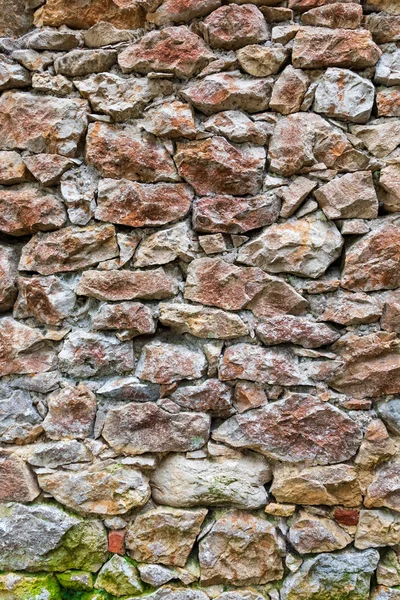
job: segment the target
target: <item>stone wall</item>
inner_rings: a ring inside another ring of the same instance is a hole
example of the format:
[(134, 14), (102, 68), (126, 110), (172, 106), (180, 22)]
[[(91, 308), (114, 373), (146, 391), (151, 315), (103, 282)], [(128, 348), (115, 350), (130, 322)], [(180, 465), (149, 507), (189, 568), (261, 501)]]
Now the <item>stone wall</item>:
[(0, 0), (0, 518), (0, 600), (125, 600), (144, 596), (149, 600), (397, 600), (400, 593), (400, 0), (248, 0)]

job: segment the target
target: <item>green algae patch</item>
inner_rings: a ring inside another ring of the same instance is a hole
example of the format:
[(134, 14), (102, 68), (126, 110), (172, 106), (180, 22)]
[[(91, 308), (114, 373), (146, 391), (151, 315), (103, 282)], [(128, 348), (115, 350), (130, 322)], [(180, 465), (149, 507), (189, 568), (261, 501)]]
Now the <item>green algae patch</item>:
[(75, 570), (65, 571), (65, 572), (56, 574), (57, 579), (64, 589), (65, 588), (70, 589), (78, 591), (89, 591), (93, 589), (93, 577), (92, 572)]
[(62, 600), (61, 590), (58, 582), (55, 576), (51, 574), (37, 574), (33, 575), (18, 573), (6, 573), (0, 575), (0, 600)]

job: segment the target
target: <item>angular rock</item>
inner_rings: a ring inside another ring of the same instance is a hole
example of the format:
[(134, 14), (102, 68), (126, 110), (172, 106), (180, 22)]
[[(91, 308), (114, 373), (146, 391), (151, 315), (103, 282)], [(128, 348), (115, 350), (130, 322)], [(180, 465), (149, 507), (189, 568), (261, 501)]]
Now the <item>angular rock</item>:
[(361, 69), (374, 66), (382, 55), (378, 46), (373, 42), (370, 32), (360, 29), (355, 31), (343, 29), (329, 29), (322, 27), (301, 27), (296, 36), (293, 47), (292, 60), (294, 68), (308, 68), (339, 67)]
[(51, 574), (28, 575), (20, 573), (11, 573), (0, 574), (0, 593), (9, 600), (41, 600), (41, 598), (46, 598), (46, 600), (58, 600), (60, 597), (60, 589), (56, 577)]
[(147, 13), (146, 19), (158, 26), (169, 25), (175, 23), (185, 23), (192, 20), (192, 19), (204, 16), (220, 6), (222, 0), (203, 0), (200, 5), (197, 0), (166, 0), (153, 12)]
[(202, 352), (196, 348), (192, 348), (177, 344), (154, 341), (144, 347), (137, 366), (136, 375), (143, 380), (155, 383), (170, 383), (184, 379), (195, 379), (200, 377), (204, 374), (206, 366), (206, 359)]
[(118, 55), (118, 63), (123, 73), (136, 72), (146, 74), (153, 71), (171, 73), (180, 78), (188, 78), (195, 75), (215, 58), (213, 54), (200, 37), (193, 33), (185, 26), (167, 27), (159, 31), (155, 30), (147, 33), (137, 42), (129, 46)]
[(242, 70), (247, 74), (258, 77), (267, 77), (276, 74), (286, 62), (288, 58), (288, 50), (282, 45), (275, 44), (270, 46), (250, 45), (240, 49), (237, 53), (237, 59)]
[(165, 326), (170, 327), (179, 333), (189, 333), (197, 337), (209, 339), (212, 338), (228, 339), (243, 336), (248, 334), (248, 328), (239, 316), (227, 313), (217, 309), (198, 307), (190, 305), (174, 304), (162, 304), (160, 307), (160, 322)]
[(28, 35), (24, 37), (24, 42), (26, 46), (35, 50), (42, 50), (65, 51), (71, 50), (79, 46), (79, 36), (74, 31), (68, 30), (61, 31), (51, 28), (42, 28), (31, 31)]
[(266, 145), (268, 137), (271, 132), (271, 127), (266, 123), (253, 121), (242, 112), (233, 110), (234, 111), (224, 111), (211, 116), (207, 120), (204, 124), (205, 129), (219, 135), (223, 135), (231, 141), (237, 143), (253, 143), (257, 145)]
[(267, 520), (244, 512), (232, 511), (224, 514), (216, 520), (208, 533), (199, 541), (199, 558), (201, 573), (201, 581), (202, 585), (226, 584), (242, 586), (254, 584), (262, 584), (280, 579), (283, 575), (282, 554), (282, 547), (276, 528)]
[(116, 27), (110, 23), (105, 21), (100, 21), (85, 31), (83, 37), (85, 45), (90, 48), (97, 48), (105, 46), (117, 44), (121, 42), (130, 42), (133, 38), (132, 34), (127, 30), (121, 29)]
[(300, 345), (306, 348), (316, 348), (330, 344), (337, 340), (341, 336), (337, 332), (327, 326), (317, 323), (306, 318), (288, 315), (265, 318), (256, 324), (256, 331), (258, 336), (265, 345), (271, 345), (285, 343), (291, 343)]
[(48, 71), (33, 73), (32, 78), (32, 88), (37, 91), (56, 96), (67, 96), (74, 91), (74, 85), (67, 78), (62, 75), (52, 75)]
[(26, 33), (32, 27), (33, 15), (32, 10), (29, 9), (24, 0), (7, 0), (4, 4), (1, 17), (0, 18), (0, 36), (20, 36)]
[(230, 4), (216, 9), (201, 24), (201, 30), (206, 40), (212, 48), (231, 50), (235, 50), (247, 45), (265, 42), (269, 37), (269, 32), (268, 27), (263, 15), (257, 7), (251, 4), (238, 5), (236, 4)]
[(27, 461), (30, 465), (37, 467), (58, 468), (56, 467), (79, 462), (90, 462), (92, 458), (92, 454), (84, 444), (75, 440), (63, 440), (63, 441), (40, 443), (34, 444), (32, 453), (29, 457)]
[(9, 185), (21, 183), (27, 181), (29, 178), (29, 174), (19, 153), (12, 151), (2, 151), (0, 154), (0, 185)]
[(385, 585), (392, 586), (400, 585), (399, 569), (400, 567), (398, 558), (398, 554), (394, 549), (389, 549), (381, 559), (378, 566), (377, 571), (377, 583), (381, 585)]
[(322, 600), (326, 598), (337, 600), (344, 597), (348, 600), (361, 600), (368, 597), (370, 590), (370, 582), (379, 560), (379, 553), (373, 549), (362, 552), (355, 552), (351, 551), (334, 554), (329, 553), (320, 555), (314, 558), (307, 559), (296, 573), (289, 575), (285, 580), (281, 592), (281, 600)]
[(146, 111), (143, 123), (145, 130), (157, 136), (164, 137), (168, 139), (173, 139), (183, 137), (191, 139), (195, 137), (196, 131), (196, 125), (194, 119), (193, 110), (189, 104), (174, 100), (176, 101), (167, 102)]
[(310, 82), (308, 76), (300, 69), (295, 69), (289, 64), (280, 75), (276, 81), (272, 90), (271, 99), (269, 105), (270, 109), (285, 115), (297, 112), (300, 110)]
[(86, 271), (83, 273), (76, 291), (78, 295), (83, 295), (107, 301), (118, 301), (140, 299), (160, 299), (169, 298), (177, 294), (178, 290), (178, 279), (172, 275), (165, 272), (163, 268), (159, 268), (145, 271), (119, 271), (115, 270), (105, 271)]
[(341, 505), (349, 507), (357, 506), (363, 501), (357, 471), (354, 467), (346, 464), (310, 467), (280, 464), (274, 468), (274, 477), (271, 492), (278, 502), (291, 503), (307, 505), (323, 505), (332, 506)]
[(167, 586), (163, 586), (154, 592), (149, 594), (147, 600), (207, 600), (208, 597), (207, 594), (199, 589), (177, 587)]
[(55, 72), (69, 77), (80, 77), (109, 70), (116, 61), (117, 53), (114, 51), (98, 49), (94, 50), (86, 50), (76, 49), (56, 59), (54, 63)]
[(42, 419), (33, 404), (32, 398), (28, 392), (20, 390), (14, 390), (3, 384), (0, 388), (0, 395), (1, 399), (0, 406), (0, 442), (8, 444), (12, 443), (21, 444), (32, 442), (41, 434), (43, 430), (41, 425)]
[(385, 211), (391, 213), (400, 211), (400, 164), (394, 164), (384, 167), (380, 172), (379, 185), (383, 192), (380, 197)]
[(115, 228), (111, 225), (94, 225), (85, 227), (66, 227), (59, 231), (35, 235), (23, 248), (19, 266), (19, 270), (30, 271), (37, 271), (44, 276), (60, 272), (74, 271), (97, 264), (102, 261), (118, 256), (119, 252), (115, 236)]
[(395, 48), (388, 52), (384, 51), (376, 67), (374, 82), (389, 86), (394, 85), (400, 85), (400, 50)]
[(185, 262), (189, 262), (196, 256), (198, 249), (197, 239), (190, 228), (188, 222), (181, 222), (169, 228), (154, 233), (143, 239), (135, 254), (134, 263), (134, 267), (144, 267), (169, 263), (177, 259)]
[(361, 549), (372, 548), (396, 545), (400, 542), (400, 515), (388, 510), (382, 509), (380, 510), (361, 510), (359, 517), (354, 544), (356, 548)]
[(96, 588), (100, 588), (111, 594), (115, 594), (118, 597), (122, 595), (135, 595), (143, 591), (143, 586), (138, 576), (138, 572), (135, 566), (123, 557), (114, 554), (102, 567), (97, 576), (95, 584)]
[(34, 475), (27, 464), (17, 456), (5, 451), (0, 451), (0, 498), (1, 502), (31, 502), (41, 493)]
[(282, 200), (282, 207), (280, 212), (280, 216), (286, 218), (292, 215), (301, 205), (307, 197), (317, 186), (317, 184), (305, 177), (300, 177), (295, 178), (290, 184), (289, 186), (283, 186), (277, 190), (277, 194)]
[(381, 44), (400, 41), (400, 16), (394, 16), (382, 13), (368, 15), (365, 19), (364, 27), (371, 32), (373, 38), (376, 43)]
[(47, 437), (53, 440), (57, 440), (65, 438), (80, 439), (90, 437), (93, 433), (94, 422), (96, 414), (97, 405), (95, 395), (82, 383), (75, 387), (71, 386), (65, 387), (58, 391), (52, 393), (47, 399), (48, 407), (48, 413), (42, 424)]
[(86, 468), (82, 468), (78, 471), (56, 470), (47, 469), (43, 472), (38, 472), (38, 479), (40, 487), (55, 498), (58, 502), (80, 513), (87, 514), (104, 514), (109, 515), (124, 514), (133, 508), (143, 506), (150, 497), (150, 488), (146, 477), (138, 470), (127, 465), (120, 464), (116, 461), (109, 461), (103, 464), (100, 462)]
[(280, 202), (277, 196), (273, 193), (269, 192), (258, 196), (248, 197), (218, 196), (198, 198), (193, 202), (193, 226), (196, 231), (204, 233), (211, 232), (234, 233), (232, 234), (244, 233), (250, 230), (266, 226), (276, 221), (279, 215), (280, 206)]
[(194, 386), (181, 386), (169, 396), (171, 400), (184, 409), (199, 412), (205, 412), (217, 417), (225, 417), (232, 413), (232, 406), (231, 399), (232, 393), (230, 387), (217, 379), (207, 379), (204, 383)]
[(372, 82), (347, 69), (328, 68), (325, 72), (318, 84), (315, 91), (315, 98), (313, 108), (315, 112), (331, 117), (354, 123), (365, 123), (369, 120), (374, 103), (375, 89)]
[(153, 401), (157, 400), (159, 397), (159, 386), (154, 384), (144, 383), (140, 382), (136, 377), (117, 377), (115, 378), (107, 379), (106, 383), (95, 392), (103, 398), (113, 400), (134, 401), (138, 402)]
[(400, 464), (395, 457), (393, 461), (388, 462), (378, 466), (373, 474), (373, 478), (368, 488), (364, 499), (364, 503), (367, 508), (376, 508), (385, 507), (400, 512)]
[(360, 171), (355, 173), (349, 173), (339, 178), (335, 178), (315, 191), (314, 195), (318, 202), (320, 207), (329, 219), (337, 219), (356, 218), (373, 219), (378, 216), (378, 200), (374, 186), (371, 171)]
[(328, 168), (334, 168), (346, 155), (352, 148), (348, 140), (342, 131), (334, 127), (318, 115), (311, 113), (295, 113), (279, 120), (272, 136), (268, 152), (268, 158), (270, 162), (270, 169), (274, 172), (284, 176), (291, 176), (306, 168), (323, 163)]
[(356, 3), (352, 3), (333, 2), (313, 8), (302, 14), (301, 20), (304, 25), (308, 25), (322, 27), (352, 29), (356, 29), (360, 27), (363, 14), (362, 7)]
[(199, 81), (191, 83), (181, 91), (181, 95), (192, 103), (198, 110), (207, 115), (226, 110), (242, 110), (251, 113), (267, 110), (271, 92), (271, 80), (263, 78), (256, 80), (245, 77), (237, 72), (232, 73), (218, 73), (210, 75)]
[(397, 147), (400, 143), (400, 119), (394, 118), (382, 118), (372, 120), (371, 122), (365, 125), (355, 125), (350, 127), (350, 131), (358, 137), (364, 144), (370, 153), (379, 158), (385, 157)]
[(13, 307), (17, 294), (17, 284), (16, 286), (18, 272), (17, 268), (18, 262), (18, 249), (13, 246), (2, 244), (0, 246), (0, 312), (5, 312)]
[(400, 223), (387, 218), (378, 221), (372, 231), (364, 236), (347, 249), (341, 283), (343, 288), (353, 291), (374, 291), (384, 289), (392, 289), (400, 286)]
[(70, 315), (75, 305), (76, 297), (71, 288), (60, 279), (54, 276), (44, 277), (34, 276), (28, 278), (22, 277), (18, 278), (18, 297), (14, 307), (14, 317), (19, 319), (22, 318), (34, 317), (38, 322), (50, 325), (57, 325)]
[(398, 333), (400, 324), (399, 322), (400, 316), (400, 305), (396, 296), (387, 298), (383, 307), (383, 311), (381, 321), (381, 328), (387, 331), (394, 332)]
[(73, 98), (65, 99), (48, 96), (40, 96), (40, 103), (37, 96), (31, 93), (15, 92), (4, 92), (0, 100), (0, 149), (17, 149), (28, 150), (35, 153), (47, 152), (52, 153), (58, 153), (65, 156), (75, 156), (80, 142), (87, 128), (87, 121), (88, 105), (87, 101)]
[(187, 458), (183, 455), (171, 454), (164, 459), (151, 477), (152, 493), (156, 503), (179, 507), (214, 506), (219, 507), (229, 506), (251, 510), (258, 509), (266, 503), (267, 495), (264, 486), (271, 478), (271, 470), (264, 458), (255, 454), (246, 454), (236, 453), (235, 457), (224, 457), (201, 459), (193, 459)]
[(44, 186), (51, 186), (59, 183), (61, 176), (67, 169), (73, 165), (73, 162), (69, 159), (62, 156), (51, 154), (41, 153), (43, 154), (32, 155), (25, 158), (24, 163), (35, 178)]
[(98, 169), (103, 177), (123, 178), (146, 183), (155, 183), (159, 181), (175, 181), (179, 179), (172, 159), (160, 141), (149, 133), (138, 133), (136, 128), (131, 125), (112, 125), (98, 122), (89, 126), (86, 147), (86, 161)]
[(207, 509), (187, 510), (165, 507), (159, 507), (138, 516), (128, 529), (126, 542), (129, 553), (134, 560), (140, 562), (152, 562), (175, 566), (184, 566), (193, 547), (207, 512)]
[[(320, 402), (313, 397), (302, 394), (291, 394), (287, 398), (247, 412), (231, 417), (213, 431), (212, 438), (237, 448), (249, 448), (275, 460), (297, 463), (306, 460), (308, 464), (327, 465), (350, 459), (357, 451), (362, 439), (362, 433), (357, 423), (340, 410), (329, 404)], [(301, 430), (301, 442), (298, 434)]]
[(55, 366), (55, 356), (53, 352), (41, 343), (44, 339), (43, 334), (37, 329), (32, 328), (9, 317), (4, 317), (0, 319), (0, 375), (32, 373), (39, 373), (47, 371)]
[(35, 17), (35, 22), (36, 26), (49, 26), (58, 27), (62, 25), (66, 25), (75, 29), (87, 29), (100, 21), (104, 21), (112, 24), (118, 28), (136, 29), (143, 26), (145, 21), (145, 14), (142, 6), (138, 3), (125, 4), (111, 0), (92, 0), (89, 4), (82, 7), (80, 0), (49, 0), (43, 7), (36, 12)]
[(395, 399), (390, 399), (378, 404), (376, 408), (379, 415), (389, 430), (398, 435), (400, 434), (400, 404), (399, 400)]
[(343, 325), (354, 325), (373, 322), (379, 319), (382, 313), (382, 309), (379, 302), (369, 295), (362, 292), (355, 293), (349, 292), (343, 291), (328, 295), (324, 307), (324, 311), (321, 316), (322, 321), (331, 321)]
[(123, 339), (130, 339), (139, 335), (154, 333), (156, 328), (155, 323), (151, 309), (147, 306), (141, 303), (129, 302), (122, 302), (117, 304), (103, 304), (93, 318), (92, 323), (92, 328), (96, 330), (126, 330)]
[(49, 231), (60, 228), (65, 224), (66, 218), (64, 206), (58, 197), (54, 195), (47, 194), (36, 187), (27, 185), (15, 187), (11, 189), (4, 188), (0, 190), (0, 232), (15, 236), (25, 235), (42, 231)]
[(177, 452), (192, 451), (202, 447), (208, 440), (210, 423), (210, 419), (206, 414), (184, 412), (173, 414), (167, 412), (153, 403), (148, 402), (140, 404), (132, 403), (119, 407), (110, 409), (107, 414), (102, 433), (104, 438), (116, 451), (131, 455), (142, 454), (148, 452)]
[(290, 527), (288, 535), (288, 540), (295, 550), (301, 554), (328, 552), (336, 550), (341, 550), (351, 543), (352, 539), (347, 532), (334, 522), (333, 520), (304, 512), (301, 512)]
[(376, 99), (377, 107), (378, 117), (400, 117), (400, 110), (399, 106), (400, 102), (400, 88), (398, 85), (397, 87), (385, 88), (379, 88), (377, 91), (377, 95)]
[(295, 219), (279, 224), (274, 224), (267, 228), (256, 238), (247, 243), (240, 248), (237, 260), (247, 265), (256, 266), (266, 271), (274, 273), (290, 273), (302, 276), (316, 278), (322, 275), (331, 263), (339, 257), (343, 243), (343, 239), (333, 222), (328, 222), (318, 215), (312, 214), (300, 219)]
[(0, 56), (0, 89), (1, 91), (14, 88), (19, 88), (28, 87), (31, 82), (31, 77), (29, 71), (22, 66), (3, 55)]
[(263, 147), (256, 146), (246, 147), (232, 145), (223, 137), (216, 136), (208, 139), (177, 144), (177, 151), (175, 155), (175, 160), (180, 176), (193, 186), (198, 195), (221, 194), (239, 195), (248, 194), (257, 194), (260, 190), (265, 162), (265, 151)]

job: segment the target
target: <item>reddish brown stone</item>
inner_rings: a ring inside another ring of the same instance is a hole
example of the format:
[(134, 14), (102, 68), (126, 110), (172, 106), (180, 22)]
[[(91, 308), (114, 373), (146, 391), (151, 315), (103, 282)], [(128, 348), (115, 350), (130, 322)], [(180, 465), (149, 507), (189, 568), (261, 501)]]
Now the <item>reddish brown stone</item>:
[(334, 3), (316, 7), (303, 14), (301, 19), (303, 24), (312, 26), (336, 28), (356, 29), (360, 26), (363, 14), (363, 10), (361, 6), (355, 3), (334, 2)]
[(201, 17), (206, 15), (221, 5), (221, 0), (203, 0), (200, 2), (197, 0), (166, 0), (153, 12), (147, 13), (146, 17), (148, 21), (152, 22), (159, 26), (177, 23), (185, 23), (195, 18)]
[(94, 317), (92, 324), (93, 329), (100, 330), (127, 330), (123, 339), (130, 339), (138, 335), (154, 333), (155, 329), (155, 324), (151, 309), (143, 304), (131, 302), (123, 302), (118, 304), (106, 304), (102, 305)]
[(143, 6), (138, 2), (125, 2), (122, 0), (93, 0), (83, 5), (80, 0), (48, 0), (45, 5), (35, 13), (35, 25), (38, 26), (46, 25), (56, 27), (66, 25), (75, 29), (87, 29), (98, 22), (103, 21), (110, 23), (121, 29), (136, 29), (142, 27), (145, 22), (145, 12)]
[(112, 301), (131, 300), (140, 298), (143, 299), (160, 299), (169, 298), (177, 294), (178, 290), (178, 280), (174, 277), (166, 273), (162, 267), (157, 269), (142, 271), (121, 271), (117, 270), (103, 271), (87, 271), (83, 273), (77, 289), (77, 294), (96, 298), (101, 300)]
[(208, 64), (215, 57), (201, 38), (184, 26), (178, 27), (167, 27), (159, 31), (153, 31), (146, 34), (137, 42), (119, 54), (118, 61), (121, 69), (125, 74), (133, 71), (146, 74), (152, 71), (158, 71), (172, 73), (176, 76), (182, 78), (192, 77)]
[(173, 161), (161, 143), (153, 135), (146, 133), (138, 133), (136, 127), (129, 125), (112, 125), (101, 123), (95, 123), (90, 126), (88, 131), (86, 149), (86, 161), (96, 167), (104, 177), (121, 178), (144, 182), (175, 181), (179, 179)]
[(120, 530), (112, 530), (108, 532), (108, 551), (115, 554), (124, 555), (125, 553), (125, 543), (126, 529)]
[(42, 185), (49, 186), (56, 185), (60, 180), (61, 176), (73, 163), (71, 160), (65, 157), (54, 154), (49, 154), (43, 153), (41, 154), (32, 155), (24, 158), (24, 163), (32, 174)]
[(257, 408), (268, 403), (268, 398), (262, 386), (259, 384), (243, 381), (238, 381), (235, 387), (235, 390), (233, 403), (237, 411), (241, 413), (253, 408)]
[(382, 13), (377, 13), (366, 16), (364, 25), (369, 32), (371, 32), (373, 38), (376, 43), (381, 44), (400, 41), (400, 16), (395, 16)]
[(333, 343), (340, 337), (340, 334), (326, 325), (312, 321), (306, 318), (289, 315), (281, 315), (264, 319), (256, 324), (256, 330), (257, 334), (264, 344), (269, 345), (285, 343), (293, 343), (308, 348), (316, 348)]
[(38, 343), (43, 341), (44, 337), (38, 330), (27, 326), (9, 317), (5, 317), (0, 320), (0, 376), (11, 374), (38, 373), (46, 371), (54, 367), (55, 359), (54, 353), (43, 347)]
[(376, 99), (379, 117), (400, 117), (400, 87), (392, 87), (390, 88), (384, 88), (378, 89)]
[(0, 190), (0, 231), (11, 235), (18, 236), (34, 233), (41, 231), (48, 231), (61, 228), (65, 224), (66, 218), (66, 212), (61, 200), (54, 195), (47, 194), (35, 187), (26, 186), (16, 188)]
[(280, 205), (280, 200), (274, 193), (268, 193), (253, 197), (244, 197), (220, 196), (206, 197), (195, 199), (193, 206), (193, 226), (196, 231), (203, 232), (242, 233), (254, 229), (266, 226), (276, 221), (279, 215)]
[(188, 185), (163, 183), (146, 185), (124, 180), (105, 179), (99, 182), (97, 208), (95, 212), (95, 218), (104, 221), (134, 227), (154, 227), (167, 224), (184, 217), (189, 211), (193, 194)]
[(41, 493), (34, 475), (27, 464), (18, 457), (5, 451), (0, 451), (0, 502), (31, 502)]
[(233, 146), (224, 137), (215, 136), (215, 137), (203, 140), (183, 143), (178, 143), (175, 159), (179, 174), (194, 187), (196, 192), (201, 195), (216, 194), (230, 194), (234, 195), (255, 194), (260, 190), (265, 162), (265, 150), (261, 147), (245, 147)]
[(348, 509), (339, 507), (335, 509), (334, 514), (335, 520), (342, 525), (349, 526), (353, 526), (357, 525), (359, 518), (359, 510), (353, 509)]
[(232, 409), (231, 398), (232, 394), (230, 386), (216, 379), (207, 379), (204, 383), (194, 386), (181, 386), (170, 395), (170, 399), (175, 402), (184, 409), (199, 412), (205, 412), (217, 417), (225, 417), (232, 413)]
[(212, 48), (231, 50), (235, 50), (247, 45), (259, 43), (266, 41), (269, 36), (269, 31), (263, 15), (257, 7), (251, 4), (246, 4), (241, 6), (236, 4), (228, 4), (230, 5), (220, 7), (209, 15), (201, 24), (201, 30), (206, 40)]
[(197, 348), (188, 347), (181, 344), (164, 343), (156, 340), (144, 346), (142, 352), (136, 371), (136, 376), (143, 380), (162, 384), (187, 379), (191, 380), (200, 378), (205, 374), (206, 366), (206, 360), (204, 354)]
[(58, 278), (54, 276), (43, 277), (37, 276), (26, 278), (21, 276), (18, 280), (18, 288), (19, 294), (14, 309), (14, 316), (17, 318), (24, 318), (33, 317), (40, 323), (51, 325), (58, 325), (67, 317), (68, 317), (74, 308), (76, 296), (72, 289)]
[(86, 438), (92, 435), (97, 405), (95, 396), (83, 383), (75, 387), (71, 386), (67, 386), (62, 389), (51, 394), (48, 398), (48, 413), (42, 424), (46, 434), (50, 439), (57, 440), (65, 438), (78, 439)]
[(192, 139), (196, 136), (196, 125), (194, 119), (193, 109), (189, 104), (178, 101), (170, 101), (146, 111), (143, 126), (149, 132), (157, 136), (164, 137), (168, 139), (173, 139), (182, 137)]

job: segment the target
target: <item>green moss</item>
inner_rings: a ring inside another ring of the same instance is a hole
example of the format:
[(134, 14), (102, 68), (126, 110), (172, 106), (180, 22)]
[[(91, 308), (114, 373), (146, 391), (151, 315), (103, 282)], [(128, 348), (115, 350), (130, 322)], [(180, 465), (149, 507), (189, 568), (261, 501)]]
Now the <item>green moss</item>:
[(71, 570), (56, 574), (56, 576), (60, 584), (65, 588), (80, 591), (88, 591), (93, 589), (93, 576), (90, 572), (86, 571)]
[(33, 575), (18, 573), (6, 573), (0, 575), (0, 600), (62, 600), (61, 590), (57, 580), (52, 574), (45, 574), (41, 573)]

